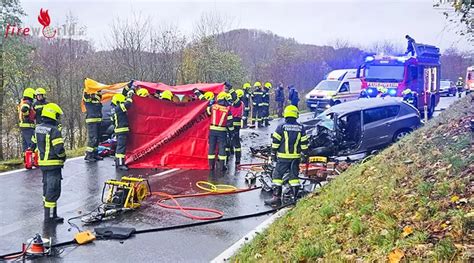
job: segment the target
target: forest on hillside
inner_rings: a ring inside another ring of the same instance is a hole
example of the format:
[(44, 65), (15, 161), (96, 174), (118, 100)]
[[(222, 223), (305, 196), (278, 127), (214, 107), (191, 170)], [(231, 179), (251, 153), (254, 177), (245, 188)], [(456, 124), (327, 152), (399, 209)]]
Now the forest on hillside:
[[(86, 141), (84, 115), (80, 109), (84, 78), (88, 77), (103, 83), (111, 83), (127, 81), (134, 79), (153, 82), (162, 82), (171, 85), (204, 82), (219, 82), (230, 81), (236, 88), (246, 82), (269, 81), (274, 84), (293, 85), (299, 90), (301, 97), (312, 88), (331, 70), (345, 68), (355, 68), (362, 62), (365, 55), (369, 53), (399, 54), (404, 52), (404, 48), (385, 41), (374, 43), (366, 47), (358, 47), (351, 44), (350, 40), (338, 40), (324, 46), (319, 46), (299, 43), (293, 39), (279, 36), (268, 31), (245, 29), (230, 30), (225, 17), (214, 14), (203, 14), (196, 23), (191, 36), (184, 35), (176, 25), (153, 25), (135, 15), (127, 19), (118, 19), (104, 34), (108, 36), (108, 47), (103, 50), (96, 50), (93, 43), (73, 37), (58, 37), (51, 39), (32, 37), (14, 37), (4, 38), (1, 46), (2, 76), (0, 88), (0, 159), (8, 159), (20, 156), (20, 139), (17, 121), (17, 104), (25, 87), (44, 87), (48, 92), (47, 99), (59, 104), (65, 113), (62, 119), (63, 131), (67, 147), (71, 149), (83, 146)], [(453, 80), (465, 74), (466, 67), (473, 62), (473, 57), (454, 49), (447, 49), (442, 54), (442, 77)], [(4, 1), (3, 19), (2, 23), (21, 24), (21, 19), (25, 15), (18, 0)], [(80, 25), (80, 21), (72, 15), (68, 15), (66, 22), (67, 26)], [(304, 107), (304, 99), (299, 106)]]

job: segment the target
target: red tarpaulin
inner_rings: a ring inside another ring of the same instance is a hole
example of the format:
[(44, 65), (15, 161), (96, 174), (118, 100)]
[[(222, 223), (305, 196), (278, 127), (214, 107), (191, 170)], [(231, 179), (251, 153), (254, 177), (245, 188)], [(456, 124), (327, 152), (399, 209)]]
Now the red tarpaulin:
[[(208, 149), (208, 134), (210, 119), (206, 114), (207, 101), (198, 100), (185, 103), (183, 102), (177, 103), (150, 98), (142, 98), (134, 95), (134, 102), (128, 113), (130, 132), (127, 145), (126, 162), (131, 168), (156, 168), (154, 167), (197, 169), (208, 169), (207, 153)], [(177, 86), (170, 86), (160, 83), (154, 83), (135, 81), (134, 84), (139, 87), (148, 89), (152, 95), (157, 90), (161, 91), (169, 90), (178, 95), (192, 95), (194, 87), (204, 92), (211, 91), (217, 94), (224, 90), (224, 85), (220, 83), (212, 84), (192, 84)]]

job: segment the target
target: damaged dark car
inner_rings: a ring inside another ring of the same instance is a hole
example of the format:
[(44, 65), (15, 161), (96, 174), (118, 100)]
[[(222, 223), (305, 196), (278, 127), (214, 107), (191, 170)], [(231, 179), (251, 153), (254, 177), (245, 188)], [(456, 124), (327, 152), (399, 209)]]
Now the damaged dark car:
[(337, 105), (325, 111), (319, 115), (312, 121), (305, 123), (309, 129), (309, 133), (311, 136), (310, 155), (329, 156), (347, 156), (370, 153), (382, 149), (390, 144), (399, 140), (420, 126), (421, 124), (420, 114), (417, 109), (397, 98), (386, 97), (385, 98), (362, 99)]

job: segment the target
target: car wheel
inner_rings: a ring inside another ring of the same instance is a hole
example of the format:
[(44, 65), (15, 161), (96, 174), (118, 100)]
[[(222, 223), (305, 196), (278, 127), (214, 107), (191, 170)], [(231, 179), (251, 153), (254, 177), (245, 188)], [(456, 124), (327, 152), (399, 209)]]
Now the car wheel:
[(412, 132), (412, 130), (407, 128), (408, 129), (402, 129), (396, 132), (393, 137), (393, 142), (397, 142), (398, 141)]

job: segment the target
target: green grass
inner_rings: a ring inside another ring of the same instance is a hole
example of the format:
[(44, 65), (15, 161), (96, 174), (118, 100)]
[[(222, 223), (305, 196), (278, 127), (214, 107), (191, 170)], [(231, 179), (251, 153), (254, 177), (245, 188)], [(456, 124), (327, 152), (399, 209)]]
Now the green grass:
[[(1, 161), (0, 164), (0, 172), (4, 172), (23, 168), (23, 160), (21, 159), (8, 159), (10, 160)], [(86, 147), (81, 147), (79, 148), (70, 150), (66, 150), (66, 152), (67, 158), (71, 158), (84, 155)]]
[[(474, 116), (474, 110), (470, 96), (463, 99), (421, 128), (363, 164), (354, 165), (333, 180), (317, 193), (300, 200), (295, 208), (278, 220), (263, 233), (250, 243), (244, 246), (231, 260), (238, 262), (313, 262), (319, 260), (330, 262), (351, 261), (387, 261), (390, 253), (398, 248), (404, 252), (404, 261), (467, 261), (467, 245), (473, 243), (472, 236), (462, 234), (474, 224), (470, 205), (451, 202), (453, 196), (472, 200), (472, 194), (469, 189), (469, 177), (472, 173), (474, 158), (471, 133), (466, 125), (466, 121)], [(403, 235), (403, 229), (408, 226), (414, 231), (407, 235)], [(405, 160), (413, 160), (412, 164), (406, 164)]]

